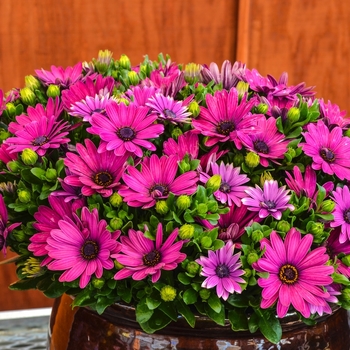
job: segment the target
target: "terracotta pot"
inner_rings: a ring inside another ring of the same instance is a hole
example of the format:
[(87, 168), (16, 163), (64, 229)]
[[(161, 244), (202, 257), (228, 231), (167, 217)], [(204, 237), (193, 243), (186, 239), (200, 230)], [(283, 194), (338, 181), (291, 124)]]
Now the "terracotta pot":
[(196, 350), (200, 349), (215, 350), (265, 350), (281, 349), (286, 350), (306, 349), (313, 350), (350, 350), (350, 331), (347, 311), (338, 308), (331, 316), (320, 318), (316, 326), (305, 326), (292, 315), (282, 321), (283, 333), (281, 341), (277, 344), (270, 343), (259, 333), (252, 334), (248, 332), (233, 332), (229, 325), (222, 327), (217, 325), (205, 317), (198, 317), (195, 330), (189, 327), (185, 321), (181, 319), (177, 322), (154, 334), (148, 334), (142, 331), (135, 320), (134, 308), (117, 304), (107, 308), (103, 315), (99, 315), (87, 308), (71, 308), (72, 299), (65, 295), (55, 301), (50, 321), (48, 349), (53, 350), (142, 350), (162, 350), (166, 349), (179, 350)]

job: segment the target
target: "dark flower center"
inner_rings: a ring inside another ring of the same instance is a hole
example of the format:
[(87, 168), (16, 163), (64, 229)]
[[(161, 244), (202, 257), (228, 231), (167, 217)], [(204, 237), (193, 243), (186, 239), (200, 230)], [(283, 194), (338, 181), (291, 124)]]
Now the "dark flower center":
[(148, 253), (143, 256), (143, 261), (146, 266), (154, 267), (155, 266), (159, 263), (161, 256), (159, 251), (155, 250), (152, 251)]
[(169, 190), (168, 190), (167, 186), (159, 184), (155, 184), (152, 188), (151, 186), (150, 193), (153, 198), (168, 196), (167, 195), (169, 194)]
[(95, 259), (99, 251), (99, 247), (97, 243), (95, 241), (87, 240), (89, 241), (85, 241), (84, 244), (81, 249), (81, 253), (82, 257), (86, 260), (90, 260)]
[(326, 148), (322, 148), (320, 151), (320, 154), (323, 159), (328, 162), (331, 163), (335, 160), (335, 155), (330, 149)]
[(217, 276), (220, 278), (228, 277), (230, 274), (230, 270), (228, 266), (224, 264), (221, 264), (217, 266), (215, 271)]
[(224, 182), (224, 183), (221, 184), (219, 189), (221, 190), (219, 191), (226, 193), (230, 193), (230, 188), (231, 188), (229, 184)]
[(100, 172), (95, 175), (94, 176), (94, 181), (97, 185), (101, 186), (106, 187), (112, 184), (113, 180), (113, 178), (110, 173), (103, 171), (104, 172)]
[(343, 212), (343, 217), (346, 223), (350, 224), (350, 209), (347, 209), (347, 210)]
[(268, 210), (269, 209), (275, 209), (276, 207), (276, 203), (274, 201), (268, 200), (264, 202)]
[(122, 127), (124, 128), (120, 128), (117, 132), (117, 135), (124, 141), (130, 141), (134, 139), (136, 134), (135, 133), (133, 129), (129, 127)]
[(228, 135), (233, 131), (235, 130), (235, 128), (234, 124), (230, 121), (223, 121), (218, 124), (220, 125), (217, 125), (216, 130), (219, 134)]
[(288, 264), (281, 266), (279, 273), (279, 278), (283, 283), (288, 284), (293, 284), (298, 280), (299, 274), (298, 276), (298, 271), (295, 266)]
[(35, 138), (33, 142), (33, 145), (36, 146), (41, 146), (46, 143), (47, 143), (48, 139), (46, 136), (39, 136)]
[(96, 108), (96, 109), (91, 112), (93, 113), (102, 113), (106, 110), (100, 108)]
[(177, 116), (173, 111), (168, 109), (164, 109), (163, 112), (163, 114), (167, 117), (175, 119)]
[(269, 152), (269, 148), (265, 142), (260, 140), (258, 140), (254, 142), (254, 147), (256, 151), (264, 154), (268, 154)]

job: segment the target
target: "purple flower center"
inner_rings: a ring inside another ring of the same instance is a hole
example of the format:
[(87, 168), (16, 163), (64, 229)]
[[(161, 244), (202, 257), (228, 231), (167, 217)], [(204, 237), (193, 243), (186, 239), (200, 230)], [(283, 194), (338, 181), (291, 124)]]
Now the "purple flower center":
[(219, 190), (222, 192), (226, 193), (230, 193), (231, 186), (227, 183), (225, 183), (225, 182), (221, 184)]
[(94, 177), (94, 181), (97, 185), (101, 186), (106, 187), (112, 184), (113, 180), (113, 178), (110, 173), (106, 172), (98, 172)]
[(38, 138), (37, 136), (33, 142), (33, 145), (36, 146), (41, 146), (46, 143), (47, 143), (48, 139), (46, 136), (38, 136)]
[(320, 156), (326, 161), (330, 163), (331, 163), (335, 160), (335, 156), (334, 152), (327, 148), (322, 148), (320, 151)]
[(105, 112), (105, 110), (100, 108), (95, 108), (97, 109), (93, 110), (91, 114), (96, 113), (101, 113), (101, 114)]
[(256, 151), (264, 154), (268, 154), (269, 152), (269, 148), (265, 142), (260, 140), (256, 140), (258, 141), (254, 141), (254, 147)]
[(233, 131), (235, 130), (235, 128), (234, 124), (230, 121), (223, 121), (218, 124), (220, 125), (217, 125), (216, 130), (219, 134), (228, 135)]
[(169, 190), (168, 190), (167, 186), (159, 184), (155, 184), (150, 190), (150, 195), (154, 198), (163, 197), (168, 195), (169, 194)]
[(174, 119), (178, 116), (173, 112), (174, 111), (168, 109), (164, 109), (163, 112), (163, 114), (167, 117)]
[(135, 133), (133, 129), (129, 127), (122, 127), (124, 128), (120, 128), (117, 132), (117, 135), (124, 141), (130, 141), (134, 139), (136, 134)]
[(215, 271), (217, 276), (220, 278), (228, 277), (230, 274), (230, 270), (228, 266), (224, 264), (221, 264), (217, 266)]
[(279, 278), (283, 283), (288, 284), (293, 284), (298, 280), (299, 274), (298, 276), (298, 271), (295, 266), (288, 264), (281, 266), (279, 273)]
[(276, 204), (275, 202), (270, 200), (266, 200), (264, 203), (267, 209), (274, 209), (276, 208)]
[(95, 241), (87, 240), (89, 241), (85, 241), (83, 246), (81, 248), (81, 253), (82, 257), (86, 260), (90, 260), (95, 259), (99, 251), (99, 249), (98, 245)]
[(158, 250), (154, 250), (148, 253), (143, 256), (143, 261), (146, 266), (154, 267), (155, 266), (159, 263), (161, 256), (159, 251)]
[(343, 217), (346, 223), (350, 224), (350, 209), (347, 209), (347, 210), (343, 212)]

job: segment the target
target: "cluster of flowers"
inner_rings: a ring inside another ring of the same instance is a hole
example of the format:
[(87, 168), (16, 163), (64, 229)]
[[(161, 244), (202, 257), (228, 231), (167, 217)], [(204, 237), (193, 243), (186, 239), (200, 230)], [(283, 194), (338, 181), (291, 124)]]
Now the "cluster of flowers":
[(36, 75), (25, 77), (25, 87), (0, 94), (0, 158), (2, 167), (0, 177), (0, 246), (5, 254), (8, 247), (19, 255), (16, 261), (19, 280), (10, 287), (16, 289), (38, 288), (51, 298), (66, 293), (74, 296), (73, 305), (89, 306), (101, 313), (112, 303), (122, 302), (135, 306), (137, 320), (145, 331), (153, 332), (176, 320), (180, 314), (194, 327), (196, 314), (206, 315), (220, 325), (230, 324), (233, 330), (249, 329), (252, 333), (259, 328), (268, 339), (277, 343), (281, 335), (280, 319), (292, 310), (309, 323), (319, 315), (331, 314), (334, 306), (350, 307), (350, 199), (348, 183), (350, 179), (350, 123), (338, 106), (315, 97), (314, 90), (303, 83), (288, 87), (286, 72), (277, 80), (270, 76), (265, 77), (241, 63), (225, 61), (220, 70), (217, 64), (203, 65), (191, 63), (182, 67), (161, 54), (155, 62), (146, 58), (137, 66), (132, 66), (125, 54), (115, 61), (109, 51), (100, 51), (97, 59), (66, 68), (52, 66), (50, 71), (36, 70)]

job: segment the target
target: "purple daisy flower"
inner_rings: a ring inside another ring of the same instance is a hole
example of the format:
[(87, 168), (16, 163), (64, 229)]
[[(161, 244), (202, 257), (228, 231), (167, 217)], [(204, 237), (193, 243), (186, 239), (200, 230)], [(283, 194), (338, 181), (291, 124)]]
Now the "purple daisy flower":
[(192, 114), (188, 110), (187, 104), (189, 103), (192, 98), (192, 96), (183, 101), (175, 101), (171, 96), (165, 96), (160, 93), (156, 93), (155, 96), (151, 97), (145, 106), (152, 108), (153, 112), (157, 113), (159, 119), (163, 120), (167, 120), (174, 124), (181, 123), (189, 123), (191, 120), (191, 118), (187, 118)]
[(104, 142), (100, 144), (98, 152), (113, 151), (117, 157), (129, 152), (139, 157), (143, 157), (142, 147), (152, 151), (156, 150), (156, 146), (147, 140), (157, 138), (164, 130), (164, 125), (154, 123), (157, 118), (157, 114), (148, 114), (150, 108), (142, 107), (137, 107), (133, 105), (127, 106), (124, 103), (118, 104), (112, 100), (106, 107), (106, 112), (107, 116), (97, 113), (92, 116), (90, 120), (92, 126), (86, 130), (92, 134), (99, 135)]
[(269, 164), (269, 160), (277, 164), (279, 164), (276, 159), (284, 159), (284, 154), (287, 150), (288, 140), (285, 140), (284, 135), (277, 130), (276, 124), (276, 120), (273, 118), (264, 119), (266, 118), (262, 118), (257, 121), (257, 125), (259, 132), (250, 133), (241, 135), (241, 140), (244, 146), (248, 148), (248, 150), (257, 153), (260, 157), (260, 162), (262, 166), (267, 167)]
[(82, 63), (80, 62), (73, 67), (68, 67), (65, 69), (61, 67), (57, 67), (53, 65), (51, 67), (51, 71), (47, 71), (43, 69), (35, 70), (35, 72), (40, 80), (46, 85), (54, 84), (59, 86), (63, 88), (67, 88), (79, 80), (83, 77), (82, 72)]
[(258, 130), (256, 126), (258, 120), (265, 117), (259, 114), (251, 114), (250, 112), (256, 103), (256, 99), (252, 98), (248, 102), (245, 95), (239, 103), (239, 98), (237, 90), (235, 88), (231, 88), (229, 92), (225, 90), (215, 92), (214, 96), (207, 94), (206, 97), (206, 101), (208, 108), (202, 107), (200, 109), (200, 115), (191, 122), (196, 132), (209, 137), (205, 144), (205, 145), (209, 147), (214, 145), (219, 142), (233, 141), (238, 149), (242, 148), (240, 138), (243, 134)]
[(259, 218), (265, 218), (270, 215), (274, 217), (276, 220), (280, 220), (282, 216), (282, 211), (285, 211), (287, 209), (294, 210), (294, 206), (288, 203), (291, 197), (289, 194), (290, 190), (285, 190), (286, 186), (278, 187), (278, 182), (275, 180), (268, 180), (264, 182), (263, 190), (257, 184), (255, 188), (251, 187), (244, 191), (251, 197), (246, 197), (242, 199), (242, 203), (247, 206), (249, 210), (254, 211), (259, 211)]
[(202, 266), (201, 275), (207, 277), (202, 283), (202, 287), (209, 289), (216, 286), (216, 292), (219, 297), (227, 300), (230, 294), (242, 292), (242, 288), (238, 283), (245, 283), (244, 279), (240, 277), (246, 272), (240, 268), (242, 265), (240, 261), (240, 253), (233, 254), (235, 246), (230, 240), (225, 245), (225, 246), (215, 251), (209, 250), (208, 253), (208, 257), (201, 256), (195, 261)]
[[(226, 203), (231, 207), (234, 203), (237, 207), (241, 205), (241, 198), (245, 197), (245, 192), (243, 192), (249, 188), (248, 186), (241, 186), (245, 183), (249, 182), (249, 179), (246, 174), (240, 174), (240, 167), (234, 168), (233, 164), (226, 164), (222, 161), (219, 166), (217, 163), (211, 163), (211, 175), (221, 175), (221, 184), (219, 189), (213, 193), (216, 199), (222, 203)], [(210, 179), (210, 175), (202, 172), (200, 175), (200, 181), (205, 183)]]
[(121, 249), (116, 240), (120, 234), (120, 230), (113, 233), (107, 230), (107, 224), (105, 220), (99, 220), (97, 208), (90, 212), (87, 207), (82, 207), (81, 220), (76, 216), (74, 221), (66, 217), (65, 219), (58, 222), (59, 229), (52, 229), (47, 240), (47, 249), (49, 255), (53, 260), (47, 265), (48, 269), (55, 271), (64, 271), (59, 278), (59, 282), (70, 282), (79, 278), (79, 285), (81, 289), (85, 288), (94, 274), (98, 278), (102, 277), (104, 269), (111, 270), (114, 266), (111, 255), (116, 253)]
[(340, 180), (350, 180), (350, 159), (348, 155), (350, 151), (350, 138), (343, 135), (341, 127), (335, 127), (330, 131), (321, 119), (316, 123), (318, 124), (311, 123), (307, 125), (307, 132), (302, 133), (305, 139), (305, 142), (300, 144), (305, 154), (311, 157), (313, 161), (312, 168), (316, 170), (321, 170), (325, 173), (331, 175), (335, 174)]
[(188, 131), (178, 137), (178, 143), (173, 138), (169, 138), (168, 140), (163, 143), (163, 150), (164, 154), (169, 156), (172, 155), (176, 155), (178, 160), (182, 160), (187, 154), (190, 160), (197, 159), (199, 151), (199, 140), (198, 135), (192, 132), (193, 131)]
[(331, 192), (335, 202), (335, 208), (333, 212), (334, 219), (329, 226), (336, 227), (341, 226), (341, 232), (339, 238), (339, 243), (343, 243), (350, 240), (350, 191), (347, 185), (342, 188), (338, 186), (335, 191)]
[(329, 303), (334, 303), (332, 304), (338, 303), (338, 298), (335, 296), (343, 294), (341, 292), (341, 285), (333, 283), (325, 287), (326, 291), (329, 293), (329, 297), (325, 299), (326, 303), (323, 305), (314, 305), (309, 303), (310, 311), (311, 315), (316, 313), (320, 316), (323, 316), (323, 314), (327, 314), (332, 315), (333, 311)]
[(342, 128), (342, 129), (347, 128), (349, 128), (350, 124), (350, 122), (349, 118), (345, 118), (346, 112), (347, 111), (340, 111), (339, 105), (333, 104), (330, 101), (326, 104), (323, 99), (319, 99), (318, 102), (319, 102), (320, 112), (320, 116), (326, 125), (331, 128), (334, 126), (338, 126)]
[(127, 236), (120, 237), (121, 245), (121, 253), (111, 255), (121, 264), (125, 267), (115, 274), (114, 279), (121, 280), (131, 276), (134, 280), (142, 280), (151, 275), (152, 284), (157, 282), (161, 275), (161, 270), (173, 270), (186, 258), (186, 254), (180, 252), (185, 241), (181, 240), (174, 243), (178, 235), (178, 229), (174, 230), (163, 243), (163, 229), (161, 224), (158, 224), (155, 241), (145, 237), (141, 231), (137, 231), (130, 229)]
[(141, 172), (132, 166), (127, 167), (128, 173), (123, 174), (123, 180), (129, 188), (120, 190), (118, 194), (122, 195), (129, 206), (147, 208), (153, 207), (158, 199), (166, 199), (170, 192), (176, 195), (183, 195), (181, 194), (191, 195), (196, 191), (198, 178), (196, 171), (190, 171), (176, 177), (178, 166), (176, 156), (163, 156), (159, 159), (157, 155), (153, 155), (149, 158), (144, 158), (141, 164)]
[(310, 250), (313, 240), (312, 234), (307, 234), (302, 237), (299, 231), (293, 228), (287, 233), (284, 243), (278, 234), (274, 231), (270, 234), (270, 240), (264, 238), (261, 242), (261, 250), (264, 250), (264, 255), (252, 266), (259, 272), (268, 273), (268, 278), (258, 278), (258, 284), (262, 289), (262, 296), (261, 307), (265, 309), (271, 307), (277, 300), (277, 314), (279, 318), (283, 318), (291, 305), (306, 318), (310, 317), (310, 305), (325, 307), (330, 294), (322, 288), (333, 282), (331, 275), (334, 271), (334, 267), (325, 265), (330, 258), (326, 253), (326, 247), (319, 247), (311, 251)]
[(95, 193), (99, 193), (104, 197), (110, 197), (114, 191), (122, 188), (120, 181), (121, 177), (125, 170), (126, 166), (127, 154), (120, 156), (116, 156), (113, 151), (106, 151), (102, 153), (98, 153), (96, 147), (92, 141), (86, 138), (85, 143), (86, 148), (81, 144), (77, 144), (76, 148), (79, 155), (69, 152), (66, 155), (64, 162), (65, 166), (69, 169), (71, 175), (67, 175), (63, 181), (67, 184), (73, 186), (81, 187), (81, 191), (84, 196), (90, 196)]

